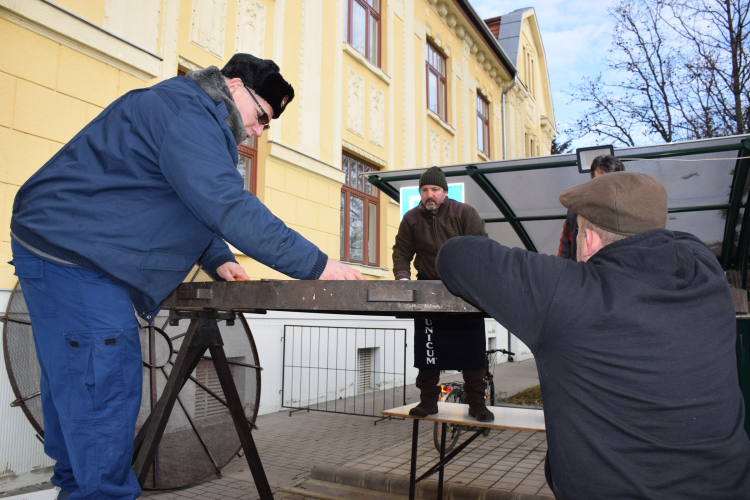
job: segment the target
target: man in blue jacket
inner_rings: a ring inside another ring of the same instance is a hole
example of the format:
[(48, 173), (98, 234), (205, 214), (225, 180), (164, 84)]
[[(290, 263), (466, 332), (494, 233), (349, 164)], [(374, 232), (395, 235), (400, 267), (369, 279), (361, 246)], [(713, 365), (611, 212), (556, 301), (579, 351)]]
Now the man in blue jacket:
[(564, 191), (560, 196), (562, 205), (578, 214), (578, 262), (506, 247), (487, 238), (459, 237), (445, 242), (437, 257), (437, 270), (448, 288), (478, 306), (519, 337), (535, 354), (541, 385), (548, 445), (545, 476), (557, 500), (579, 499), (750, 500), (750, 441), (744, 430), (744, 405), (738, 382), (735, 352), (736, 330), (734, 307), (727, 279), (714, 253), (693, 235), (667, 230), (667, 193), (663, 186), (650, 176), (635, 172), (613, 172)]
[(197, 262), (216, 280), (249, 279), (236, 261), (225, 240), (249, 256), (295, 279), (363, 279), (361, 274), (329, 258), (314, 245), (289, 228), (246, 190), (237, 168), (237, 145), (250, 134), (259, 138), (272, 119), (278, 118), (294, 97), (293, 87), (283, 79), (275, 62), (237, 53), (220, 72), (215, 66), (128, 93), (106, 108), (21, 187), (14, 202), (11, 229), (13, 260), (29, 311), (40, 365), (46, 453), (56, 461), (52, 483), (61, 488), (59, 499), (136, 499), (141, 491), (131, 467), (132, 448), (142, 389), (141, 354), (136, 314), (151, 323), (167, 295), (180, 284)]

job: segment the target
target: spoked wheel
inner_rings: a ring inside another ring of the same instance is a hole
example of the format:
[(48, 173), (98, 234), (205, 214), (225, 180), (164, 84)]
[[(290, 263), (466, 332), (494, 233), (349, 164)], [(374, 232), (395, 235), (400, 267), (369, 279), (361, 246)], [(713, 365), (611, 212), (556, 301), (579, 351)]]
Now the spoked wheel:
[[(446, 435), (445, 454), (449, 453), (454, 447), (458, 440), (462, 430), (460, 425), (448, 424), (446, 426)], [(433, 431), (434, 445), (439, 453), (441, 448), (442, 423), (435, 423)], [(457, 393), (451, 393), (446, 397), (446, 402), (453, 403), (461, 403)]]
[[(240, 451), (241, 446), (210, 356), (207, 352), (179, 394), (155, 456), (154, 465), (142, 488), (148, 490), (159, 490), (185, 487), (220, 475), (220, 470)], [(12, 404), (21, 408), (40, 437), (44, 436), (43, 415), (39, 390), (40, 367), (36, 357), (32, 328), (22, 290), (18, 284), (14, 288), (3, 322), (3, 348), (10, 382), (17, 400)], [(166, 325), (167, 313), (163, 310), (154, 322), (154, 326), (140, 328), (140, 335), (143, 365), (143, 389), (141, 407), (136, 427), (136, 434), (155, 406), (164, 387), (189, 324), (189, 320), (181, 320), (178, 326)], [(234, 380), (248, 420), (254, 423), (257, 416), (260, 396), (260, 370), (257, 352), (250, 330), (243, 316), (239, 314), (233, 326), (228, 326), (223, 320), (219, 324), (225, 350)]]
[[(152, 469), (142, 487), (148, 490), (172, 489), (198, 483), (210, 477), (221, 477), (220, 471), (242, 449), (209, 353), (206, 352), (179, 395), (158, 448)], [(144, 390), (139, 418), (136, 428), (140, 428), (155, 406), (170, 374), (190, 322), (187, 318), (180, 321), (178, 326), (168, 326), (166, 311), (162, 311), (151, 327), (144, 326), (140, 330), (143, 359)], [(221, 320), (218, 324), (233, 377), (248, 420), (254, 423), (257, 416), (260, 394), (260, 370), (257, 352), (250, 330), (243, 316), (239, 314), (231, 327)]]

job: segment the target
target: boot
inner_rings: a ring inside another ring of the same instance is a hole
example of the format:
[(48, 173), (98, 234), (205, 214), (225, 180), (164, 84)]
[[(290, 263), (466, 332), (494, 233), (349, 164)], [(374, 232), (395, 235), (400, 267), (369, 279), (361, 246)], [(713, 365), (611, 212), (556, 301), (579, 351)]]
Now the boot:
[(485, 406), (485, 396), (486, 384), (484, 380), (485, 370), (482, 369), (478, 370), (463, 370), (464, 388), (466, 395), (466, 401), (469, 406), (469, 415), (476, 418), (478, 421), (485, 422), (494, 421), (494, 414)]
[(494, 415), (486, 406), (483, 402), (479, 403), (470, 403), (469, 405), (468, 414), (476, 419), (481, 422), (489, 422), (494, 421)]
[(420, 403), (415, 407), (410, 410), (409, 415), (421, 418), (438, 413), (438, 408), (437, 404), (439, 399), (440, 391), (439, 382), (440, 370), (421, 370), (420, 368), (416, 381), (416, 385), (420, 390)]
[(413, 408), (409, 411), (409, 415), (422, 418), (438, 413), (438, 408), (437, 403), (430, 404), (429, 402), (421, 401), (417, 406)]

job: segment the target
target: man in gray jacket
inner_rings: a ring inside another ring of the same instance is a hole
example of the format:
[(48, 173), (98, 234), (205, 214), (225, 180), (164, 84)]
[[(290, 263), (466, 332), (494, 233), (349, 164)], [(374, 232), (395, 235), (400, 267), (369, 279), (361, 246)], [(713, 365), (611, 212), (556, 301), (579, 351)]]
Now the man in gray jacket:
[(481, 308), (517, 335), (534, 353), (541, 382), (548, 446), (545, 476), (557, 500), (599, 498), (718, 499), (750, 499), (750, 441), (743, 428), (744, 405), (738, 382), (735, 352), (736, 327), (733, 303), (727, 280), (715, 255), (696, 236), (667, 230), (667, 193), (663, 186), (647, 174), (616, 171), (563, 191), (559, 201), (579, 215), (578, 262), (509, 248), (485, 238), (456, 237), (445, 244), (437, 257), (437, 268), (448, 289)]

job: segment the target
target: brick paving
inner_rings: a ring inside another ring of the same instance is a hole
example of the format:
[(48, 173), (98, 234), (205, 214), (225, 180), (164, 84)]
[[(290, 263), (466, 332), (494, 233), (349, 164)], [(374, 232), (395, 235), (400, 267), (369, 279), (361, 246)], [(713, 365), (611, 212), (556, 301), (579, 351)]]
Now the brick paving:
[[(317, 465), (339, 465), (357, 469), (408, 475), (411, 445), (412, 421), (390, 420), (373, 425), (374, 418), (317, 412), (296, 412), (290, 417), (288, 411), (259, 416), (257, 423), (259, 429), (253, 435), (272, 489), (281, 497), (287, 498), (278, 490), (297, 484), (310, 477), (310, 470)], [(545, 434), (514, 431), (492, 431), (487, 438), (478, 437), (457, 459), (446, 466), (446, 480), (455, 483), (518, 492), (553, 496), (544, 482), (543, 465), (546, 448)], [(237, 457), (222, 470), (222, 476), (192, 487), (160, 492), (144, 492), (142, 496), (157, 500), (169, 500), (235, 498), (252, 499), (259, 498), (245, 459)], [(513, 394), (538, 382), (534, 360), (498, 365), (495, 372), (496, 390)], [(438, 454), (433, 444), (432, 425), (424, 423), (420, 425), (419, 466), (423, 471), (437, 460)], [(407, 404), (418, 400), (418, 393), (414, 385), (407, 389)], [(460, 374), (444, 380), (460, 380)], [(464, 432), (461, 441), (473, 433)], [(7, 492), (12, 496), (20, 492)]]
[[(551, 490), (547, 487), (544, 475), (544, 460), (547, 449), (545, 434), (510, 430), (491, 431), (487, 438), (481, 437), (468, 445), (466, 449), (445, 467), (445, 481), (472, 486), (541, 495), (553, 496)], [(410, 471), (411, 449), (411, 441), (407, 440), (382, 450), (368, 454), (349, 462), (341, 463), (343, 467), (408, 476)], [(421, 423), (420, 430), (417, 461), (418, 465), (417, 474), (418, 476), (437, 463), (439, 457), (433, 442), (433, 424)], [(474, 432), (463, 432), (459, 442), (460, 444)]]

